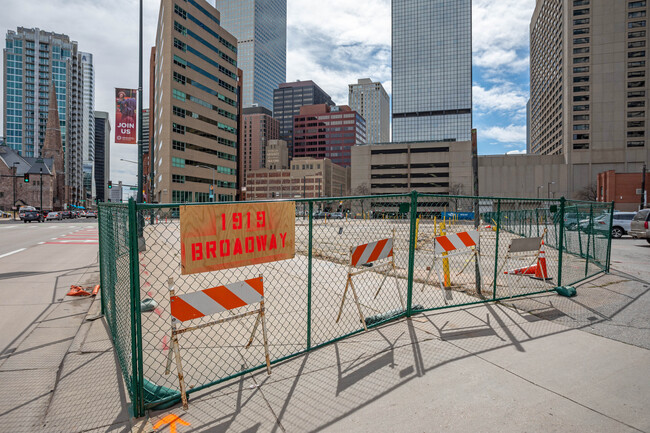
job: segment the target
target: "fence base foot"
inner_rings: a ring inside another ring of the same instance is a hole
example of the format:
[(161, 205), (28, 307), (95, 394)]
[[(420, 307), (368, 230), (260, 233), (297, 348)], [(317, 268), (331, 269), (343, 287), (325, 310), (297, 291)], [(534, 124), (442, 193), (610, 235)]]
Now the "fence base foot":
[(559, 295), (567, 297), (572, 297), (577, 295), (577, 291), (576, 291), (575, 287), (569, 286), (559, 286), (561, 287), (556, 287), (555, 290)]

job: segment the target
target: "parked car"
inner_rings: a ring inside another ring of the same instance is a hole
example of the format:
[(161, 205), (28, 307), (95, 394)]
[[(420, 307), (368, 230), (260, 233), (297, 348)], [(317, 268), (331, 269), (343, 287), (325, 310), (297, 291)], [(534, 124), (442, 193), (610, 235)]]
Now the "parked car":
[(589, 219), (580, 220), (580, 226), (581, 230), (589, 232), (593, 229), (594, 232), (599, 232), (602, 234), (610, 232), (612, 238), (620, 238), (625, 235), (630, 231), (630, 224), (637, 212), (614, 212), (611, 228), (610, 227), (611, 213), (606, 213), (602, 214), (597, 217), (593, 218), (593, 225), (591, 225)]
[(25, 223), (33, 221), (43, 222), (44, 218), (41, 212), (34, 208), (23, 207), (19, 212), (19, 216), (21, 220)]
[(650, 209), (643, 209), (637, 213), (631, 222), (631, 225), (629, 233), (634, 238), (643, 239), (644, 237), (649, 244), (650, 242)]
[(97, 218), (97, 214), (96, 211), (92, 210), (89, 210), (85, 212), (85, 217), (88, 218)]
[(61, 211), (60, 213), (62, 217), (62, 219), (72, 219), (73, 217), (72, 212), (70, 211)]
[(334, 219), (343, 219), (344, 217), (343, 213), (339, 212), (334, 212), (330, 214), (329, 218)]
[(52, 212), (49, 212), (46, 218), (46, 220), (50, 221), (51, 220), (62, 220), (62, 212), (50, 211)]

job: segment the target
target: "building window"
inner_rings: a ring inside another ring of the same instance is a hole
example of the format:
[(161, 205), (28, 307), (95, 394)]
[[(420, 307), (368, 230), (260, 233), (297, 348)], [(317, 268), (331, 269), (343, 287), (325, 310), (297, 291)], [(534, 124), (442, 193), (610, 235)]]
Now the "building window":
[(574, 0), (573, 2), (573, 6), (578, 6), (589, 5), (589, 0)]
[(175, 183), (179, 183), (184, 184), (185, 182), (185, 177), (184, 175), (180, 175), (172, 174), (172, 182)]
[(577, 77), (573, 77), (573, 82), (576, 83), (585, 82), (589, 82), (589, 76), (579, 76)]
[(174, 38), (174, 43), (173, 41), (174, 47), (175, 47), (183, 51), (187, 51), (187, 47), (185, 43), (181, 41), (176, 38)]
[(646, 66), (646, 62), (644, 61), (636, 61), (634, 62), (628, 62), (628, 68), (644, 67)]
[(628, 58), (632, 58), (645, 57), (646, 53), (644, 49), (643, 51), (638, 51), (628, 52)]
[(628, 22), (628, 28), (633, 28), (646, 27), (646, 21), (644, 20), (640, 21)]
[(589, 66), (584, 66), (580, 67), (574, 67), (573, 70), (574, 73), (588, 73), (590, 69), (589, 70)]
[(643, 70), (639, 71), (636, 71), (628, 72), (628, 78), (634, 78), (645, 77), (645, 71)]
[(629, 19), (645, 17), (646, 16), (646, 12), (644, 11), (637, 11), (635, 12), (630, 12), (628, 13), (628, 17)]
[[(574, 86), (573, 89), (574, 92), (585, 92), (590, 90), (589, 86)], [(587, 100), (589, 99), (584, 99)]]
[(589, 95), (579, 95), (577, 96), (573, 96), (573, 100), (574, 102), (578, 102), (589, 101)]
[(174, 21), (174, 29), (183, 35), (187, 36), (187, 28), (176, 21)]
[(627, 113), (627, 117), (630, 118), (641, 117), (645, 117), (645, 111), (630, 111)]
[(627, 103), (627, 107), (630, 108), (646, 107), (645, 106), (645, 100), (641, 100), (637, 101), (630, 101)]
[(574, 35), (586, 34), (590, 33), (590, 29), (588, 28), (576, 28), (578, 29), (574, 29), (573, 32)]
[(589, 115), (587, 114), (585, 115), (574, 115), (573, 118), (574, 121), (588, 121), (589, 119)]
[(180, 117), (185, 118), (186, 116), (186, 110), (176, 106), (173, 106), (173, 114)]
[(173, 129), (172, 129), (174, 133), (183, 134), (185, 134), (185, 127), (186, 126), (174, 123), (173, 124)]
[(186, 68), (187, 64), (187, 62), (183, 59), (175, 55), (173, 57), (173, 63), (178, 66), (179, 66), (184, 69)]
[(590, 10), (589, 8), (585, 8), (583, 9), (579, 9), (573, 10), (573, 16), (577, 16), (589, 14)]
[(628, 6), (631, 10), (632, 8), (645, 7), (646, 5), (646, 0), (641, 0), (639, 1), (633, 1), (628, 3)]
[(589, 125), (587, 124), (574, 124), (573, 126), (573, 130), (589, 130)]
[(187, 100), (186, 99), (186, 95), (185, 93), (175, 89), (172, 89), (172, 96), (177, 99), (183, 101)]
[(186, 11), (177, 5), (174, 5), (174, 12), (182, 18), (185, 19), (187, 18), (187, 14)]
[(173, 167), (184, 168), (185, 166), (185, 159), (182, 158), (172, 157), (172, 165)]
[(641, 40), (639, 41), (629, 42), (628, 44), (628, 48), (639, 48), (644, 47), (646, 46), (646, 42), (645, 40)]
[(627, 131), (627, 137), (630, 138), (640, 138), (645, 136), (644, 131)]
[(174, 71), (173, 74), (173, 80), (183, 85), (187, 84), (186, 83), (186, 77)]
[(642, 31), (628, 32), (628, 38), (638, 38), (645, 37), (646, 35), (646, 31), (644, 30)]
[(590, 18), (583, 18), (579, 19), (574, 19), (573, 21), (573, 25), (580, 25), (589, 24), (590, 22)]
[(175, 150), (181, 151), (185, 151), (186, 147), (186, 143), (176, 140), (172, 140), (172, 148)]
[(645, 142), (643, 141), (627, 141), (627, 147), (643, 147)]
[(645, 121), (628, 121), (627, 124), (628, 128), (633, 128), (644, 127), (645, 125)]
[(589, 143), (573, 143), (573, 149), (576, 150), (582, 150), (589, 149)]
[(589, 134), (582, 133), (580, 134), (573, 134), (573, 139), (576, 140), (588, 140), (589, 138)]
[(629, 88), (644, 87), (645, 85), (645, 81), (635, 81), (631, 82), (628, 82), (628, 83), (627, 87)]

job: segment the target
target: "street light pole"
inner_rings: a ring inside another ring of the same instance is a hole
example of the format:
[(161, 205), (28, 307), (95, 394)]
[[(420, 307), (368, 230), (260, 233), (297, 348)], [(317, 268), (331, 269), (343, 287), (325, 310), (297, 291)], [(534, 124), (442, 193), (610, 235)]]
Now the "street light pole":
[(540, 193), (539, 195), (540, 188), (543, 188), (543, 184), (542, 186), (537, 186), (537, 198), (540, 198)]
[(40, 171), (40, 208), (41, 214), (43, 211), (43, 183), (42, 181), (43, 171), (41, 166)]
[(212, 170), (212, 194), (213, 196), (211, 200), (213, 202), (217, 201), (216, 200), (215, 181), (214, 168), (212, 167), (201, 165), (197, 166), (200, 168), (207, 168)]
[(13, 218), (15, 221), (16, 207), (16, 177), (17, 169), (16, 164), (19, 164), (15, 161), (12, 165), (13, 173), (13, 203), (12, 207), (13, 213)]
[(142, 126), (143, 108), (143, 0), (139, 0), (139, 75), (138, 98), (138, 181), (137, 202), (142, 204), (143, 200), (143, 130)]
[(555, 184), (555, 181), (551, 181), (553, 182), (548, 182), (547, 185), (547, 198), (551, 198), (550, 195), (550, 185)]

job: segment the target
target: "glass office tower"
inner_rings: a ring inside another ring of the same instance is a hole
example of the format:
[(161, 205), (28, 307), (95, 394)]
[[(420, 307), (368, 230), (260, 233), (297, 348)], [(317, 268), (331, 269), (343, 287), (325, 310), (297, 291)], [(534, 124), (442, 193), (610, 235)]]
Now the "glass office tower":
[(428, 141), (432, 140), (467, 141), (471, 139), (472, 117), (472, 73), (471, 0), (392, 0), (392, 141)]
[(243, 95), (243, 107), (262, 106), (269, 109), (273, 109), (273, 90), (286, 81), (286, 34), (287, 0), (216, 0), (215, 5), (221, 16), (221, 26), (227, 31), (236, 37), (238, 41), (237, 49), (238, 67), (244, 72)]

